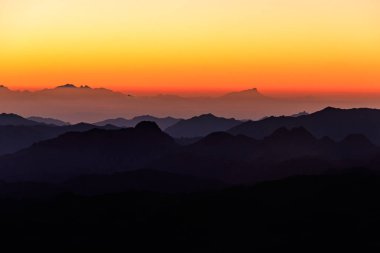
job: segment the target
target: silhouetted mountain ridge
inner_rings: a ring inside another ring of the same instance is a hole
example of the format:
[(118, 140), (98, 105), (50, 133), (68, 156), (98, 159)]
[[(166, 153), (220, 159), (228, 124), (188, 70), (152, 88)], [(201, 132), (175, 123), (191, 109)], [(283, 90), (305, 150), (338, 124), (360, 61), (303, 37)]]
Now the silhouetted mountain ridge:
[(26, 119), (16, 114), (11, 113), (9, 114), (5, 113), (1, 113), (0, 116), (0, 126), (33, 126), (42, 124), (38, 122), (32, 120)]
[(380, 110), (363, 108), (347, 109), (343, 109), (328, 107), (317, 112), (299, 117), (271, 117), (258, 121), (253, 121), (245, 122), (229, 130), (230, 133), (235, 134), (243, 134), (254, 138), (261, 139), (269, 135), (278, 128), (284, 127), (289, 128), (300, 127), (304, 127), (314, 135), (318, 137), (327, 136), (335, 140), (341, 140), (351, 134), (361, 134), (367, 137), (372, 142), (380, 146)]
[(31, 116), (33, 117), (28, 117), (28, 119), (33, 121), (49, 125), (64, 126), (70, 125), (70, 123), (62, 121), (57, 119), (51, 118), (47, 118), (35, 116)]
[(218, 117), (214, 115), (209, 113), (210, 114), (205, 114), (198, 116), (185, 120), (181, 120), (175, 124), (168, 128), (164, 131), (172, 136), (177, 138), (184, 137), (196, 137), (205, 136), (209, 134), (214, 132), (225, 131), (241, 123), (242, 122), (233, 118), (229, 119)]
[(154, 164), (156, 168), (177, 173), (183, 173), (201, 177), (212, 178), (232, 183), (252, 182), (285, 177), (295, 175), (319, 174), (336, 167), (342, 168), (350, 167), (353, 159), (358, 161), (358, 165), (368, 165), (368, 161), (380, 154), (380, 149), (373, 144), (369, 144), (365, 137), (360, 135), (348, 136), (346, 141), (336, 142), (326, 137), (322, 138), (316, 138), (302, 126), (293, 129), (281, 128), (262, 140), (257, 140), (241, 135), (235, 136), (225, 133), (214, 133), (193, 144), (184, 147), (173, 154), (169, 154)]
[(100, 127), (85, 123), (80, 123), (75, 125), (59, 126), (42, 124), (30, 125), (0, 126), (0, 155), (13, 153), (28, 147), (37, 142), (57, 137), (62, 134), (68, 132), (74, 132), (78, 131), (81, 132), (96, 128), (109, 129), (119, 129), (116, 127), (107, 125), (107, 126)]

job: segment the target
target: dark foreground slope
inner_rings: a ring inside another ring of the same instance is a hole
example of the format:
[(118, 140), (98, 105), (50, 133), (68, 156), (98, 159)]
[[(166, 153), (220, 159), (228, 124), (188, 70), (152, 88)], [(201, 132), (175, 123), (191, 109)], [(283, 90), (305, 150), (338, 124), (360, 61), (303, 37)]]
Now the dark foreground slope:
[(291, 178), (284, 180), (264, 183), (251, 187), (244, 187), (220, 191), (178, 195), (149, 192), (128, 192), (116, 194), (85, 197), (79, 195), (65, 194), (46, 200), (24, 199), (0, 199), (0, 229), (1, 233), (0, 240), (3, 248), (12, 247), (13, 250), (26, 249), (36, 249), (53, 252), (81, 251), (86, 252), (208, 252), (229, 252), (234, 253), (270, 250), (284, 251), (294, 249), (310, 252), (353, 250), (357, 252), (370, 251), (378, 251), (380, 247), (379, 231), (380, 219), (380, 179), (378, 175), (363, 173), (356, 174), (336, 175)]

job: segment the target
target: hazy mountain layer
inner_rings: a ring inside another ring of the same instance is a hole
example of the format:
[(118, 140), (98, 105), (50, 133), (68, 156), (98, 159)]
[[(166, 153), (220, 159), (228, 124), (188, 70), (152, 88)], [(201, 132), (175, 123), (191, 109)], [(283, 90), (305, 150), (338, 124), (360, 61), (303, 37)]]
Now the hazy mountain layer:
[(198, 115), (210, 113), (226, 118), (249, 119), (258, 119), (272, 115), (292, 115), (301, 111), (313, 112), (328, 106), (332, 106), (344, 108), (357, 107), (380, 106), (380, 100), (375, 97), (348, 96), (344, 97), (335, 96), (321, 97), (312, 95), (300, 97), (292, 96), (284, 97), (273, 97), (263, 94), (255, 88), (231, 93), (216, 97), (184, 97), (173, 95), (139, 96), (132, 95), (101, 88), (93, 88), (86, 86), (77, 86), (69, 84), (50, 89), (46, 89), (34, 92), (24, 91), (13, 91), (4, 87), (0, 89), (0, 108), (5, 112), (11, 112), (28, 117), (37, 115), (46, 118), (56, 118), (66, 122), (74, 123), (85, 122), (99, 122), (105, 119), (125, 118), (129, 119), (139, 115), (153, 115), (160, 118), (171, 116), (175, 118), (188, 118)]

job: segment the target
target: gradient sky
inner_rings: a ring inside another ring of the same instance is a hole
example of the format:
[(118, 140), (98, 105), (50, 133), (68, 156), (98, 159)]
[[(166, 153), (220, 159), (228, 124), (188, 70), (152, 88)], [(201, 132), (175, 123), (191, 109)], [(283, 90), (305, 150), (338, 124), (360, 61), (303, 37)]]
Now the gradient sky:
[(148, 92), (183, 93), (188, 92), (215, 93), (257, 87), (266, 92), (288, 92), (292, 93), (315, 92), (380, 92), (380, 0), (194, 0), (0, 0), (0, 83), (15, 89), (37, 89), (56, 86), (64, 83), (87, 84), (91, 86), (101, 86), (127, 92)]

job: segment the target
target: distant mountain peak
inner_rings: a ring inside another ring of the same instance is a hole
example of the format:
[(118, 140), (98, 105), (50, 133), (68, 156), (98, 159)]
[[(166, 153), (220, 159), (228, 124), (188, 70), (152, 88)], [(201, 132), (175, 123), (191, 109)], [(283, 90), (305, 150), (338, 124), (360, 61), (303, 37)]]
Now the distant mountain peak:
[(55, 87), (58, 89), (65, 88), (79, 88), (73, 84), (66, 84), (64, 85), (59, 86)]
[(221, 97), (228, 98), (253, 98), (264, 97), (259, 91), (257, 88), (253, 88), (249, 89), (236, 92), (227, 93), (227, 94), (223, 96)]
[(9, 87), (3, 86), (5, 85), (0, 85), (0, 89), (10, 90), (7, 88)]
[(91, 89), (91, 87), (87, 85), (75, 86), (77, 85), (71, 84), (64, 84), (66, 85), (57, 86), (56, 89), (63, 89), (61, 88), (66, 89), (66, 88), (69, 89)]
[(242, 92), (249, 92), (258, 93), (258, 89), (256, 88), (250, 88), (252, 89), (248, 89)]

